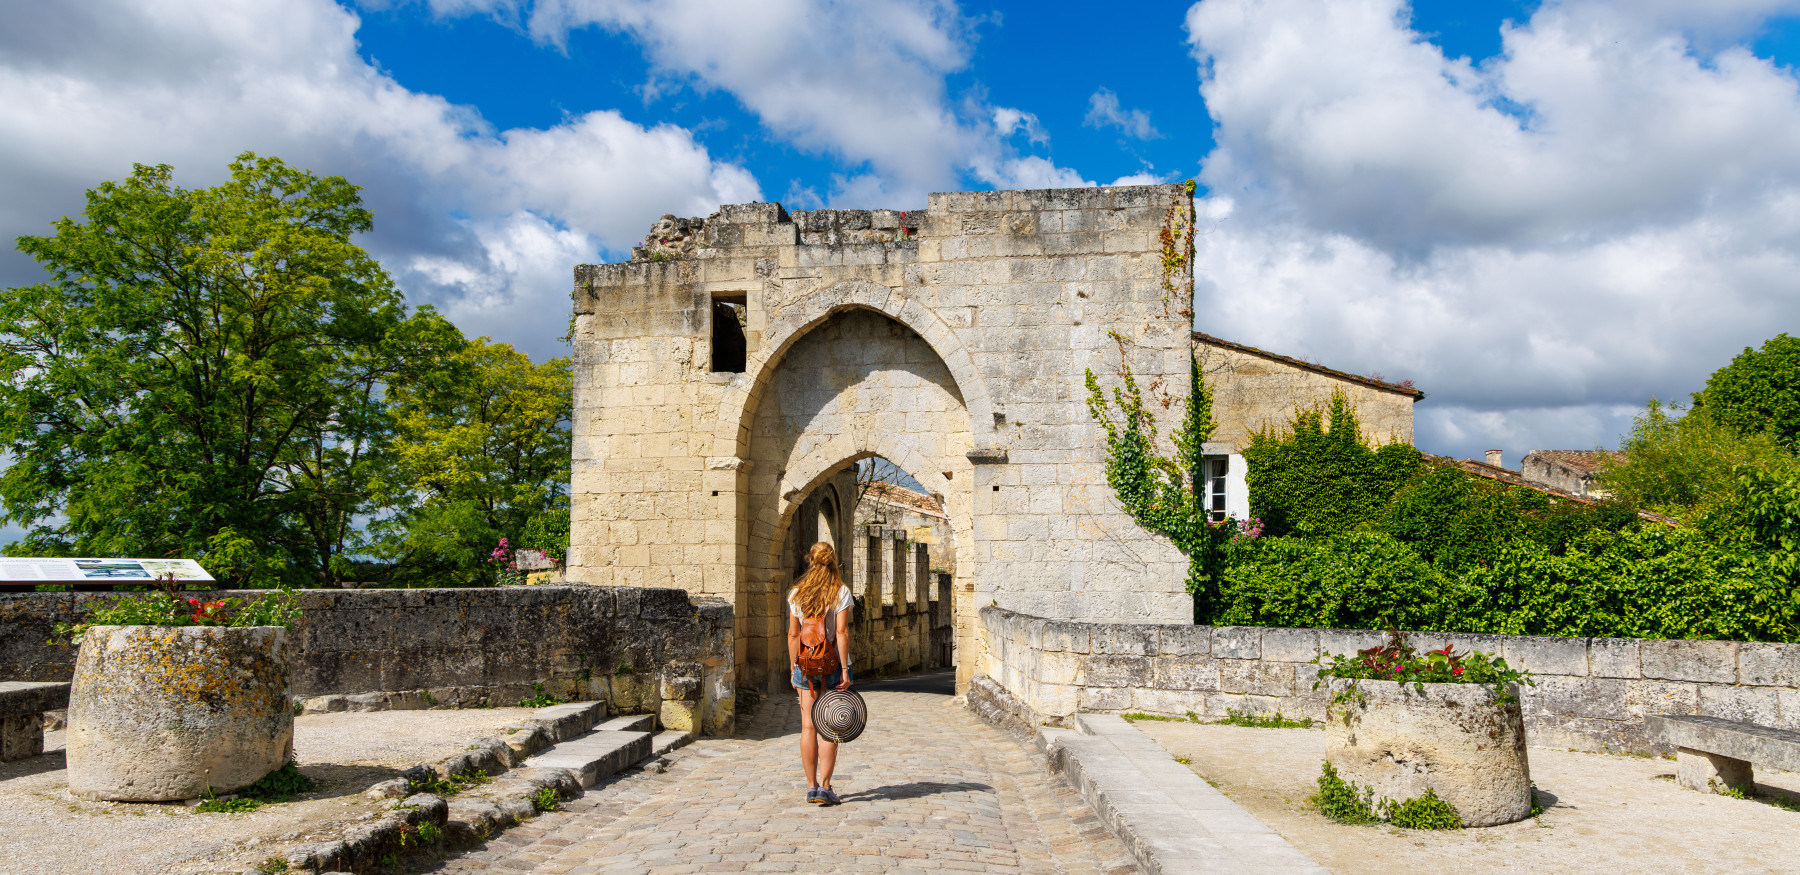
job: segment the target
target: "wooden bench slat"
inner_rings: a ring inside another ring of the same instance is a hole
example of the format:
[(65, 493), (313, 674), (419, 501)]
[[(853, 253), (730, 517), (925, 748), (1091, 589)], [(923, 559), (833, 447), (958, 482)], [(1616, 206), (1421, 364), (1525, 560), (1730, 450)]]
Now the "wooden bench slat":
[(1646, 730), (1652, 739), (1674, 746), (1711, 753), (1760, 765), (1792, 771), (1800, 771), (1800, 732), (1713, 717), (1677, 715), (1650, 715), (1645, 718)]

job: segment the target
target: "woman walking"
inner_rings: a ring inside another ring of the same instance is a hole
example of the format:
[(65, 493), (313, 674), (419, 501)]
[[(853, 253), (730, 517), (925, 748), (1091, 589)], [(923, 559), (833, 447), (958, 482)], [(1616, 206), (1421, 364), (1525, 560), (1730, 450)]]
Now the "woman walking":
[(812, 721), (812, 706), (818, 695), (828, 687), (848, 691), (851, 681), (848, 621), (855, 600), (849, 588), (843, 584), (835, 551), (828, 543), (818, 542), (808, 550), (808, 568), (788, 596), (788, 645), (792, 684), (798, 692), (802, 725), (800, 744), (802, 765), (808, 782), (807, 803), (831, 805), (841, 804), (831, 785), (839, 744), (820, 738)]

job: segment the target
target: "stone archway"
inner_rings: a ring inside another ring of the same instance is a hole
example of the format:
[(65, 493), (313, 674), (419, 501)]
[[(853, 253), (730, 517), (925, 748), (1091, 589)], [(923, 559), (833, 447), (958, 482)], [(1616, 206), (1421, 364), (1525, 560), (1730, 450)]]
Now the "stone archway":
[(943, 358), (917, 332), (880, 311), (849, 305), (813, 322), (788, 345), (779, 361), (765, 371), (766, 380), (748, 413), (747, 470), (740, 474), (745, 498), (745, 550), (740, 593), (739, 634), (745, 663), (739, 666), (740, 682), (758, 688), (778, 674), (786, 656), (782, 595), (793, 578), (784, 549), (805, 500), (863, 458), (881, 455), (913, 474), (927, 490), (942, 497), (960, 550), (972, 550), (971, 526), (973, 467), (966, 455), (971, 448), (970, 416), (960, 387)]

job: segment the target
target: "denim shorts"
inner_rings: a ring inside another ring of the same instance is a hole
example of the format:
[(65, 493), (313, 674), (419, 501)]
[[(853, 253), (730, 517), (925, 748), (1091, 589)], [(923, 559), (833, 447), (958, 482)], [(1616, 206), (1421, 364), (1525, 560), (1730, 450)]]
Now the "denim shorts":
[[(837, 672), (827, 676), (814, 677), (813, 682), (822, 690), (836, 687), (852, 674), (850, 667), (843, 667)], [(806, 677), (802, 675), (800, 668), (796, 666), (791, 672), (790, 684), (797, 689), (804, 689), (809, 687)]]

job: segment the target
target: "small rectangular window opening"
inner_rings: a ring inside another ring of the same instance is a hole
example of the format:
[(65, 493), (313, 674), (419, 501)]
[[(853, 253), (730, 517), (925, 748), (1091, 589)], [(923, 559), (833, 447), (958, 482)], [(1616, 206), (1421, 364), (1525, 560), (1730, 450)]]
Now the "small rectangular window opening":
[(1223, 521), (1226, 517), (1226, 479), (1229, 461), (1227, 457), (1205, 457), (1202, 462), (1204, 498), (1209, 518), (1213, 521)]
[(713, 295), (711, 306), (711, 368), (712, 372), (740, 373), (746, 371), (747, 359), (747, 347), (745, 329), (747, 319), (746, 298), (742, 295)]

